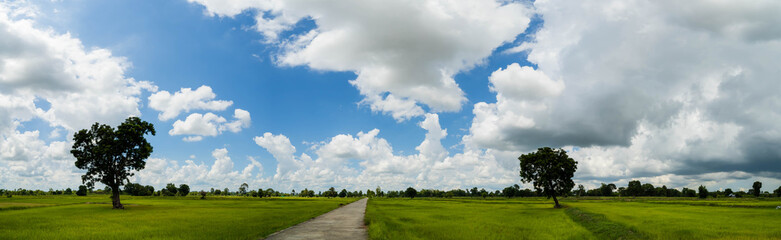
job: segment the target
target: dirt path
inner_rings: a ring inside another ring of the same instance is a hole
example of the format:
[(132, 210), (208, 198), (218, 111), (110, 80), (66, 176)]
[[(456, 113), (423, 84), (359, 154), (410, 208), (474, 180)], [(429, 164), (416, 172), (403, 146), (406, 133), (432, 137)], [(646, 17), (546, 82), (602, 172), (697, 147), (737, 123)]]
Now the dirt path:
[(339, 240), (367, 239), (368, 237), (363, 221), (367, 202), (367, 197), (342, 207), (336, 209), (310, 220), (273, 234), (266, 238), (275, 240), (280, 239), (341, 239)]

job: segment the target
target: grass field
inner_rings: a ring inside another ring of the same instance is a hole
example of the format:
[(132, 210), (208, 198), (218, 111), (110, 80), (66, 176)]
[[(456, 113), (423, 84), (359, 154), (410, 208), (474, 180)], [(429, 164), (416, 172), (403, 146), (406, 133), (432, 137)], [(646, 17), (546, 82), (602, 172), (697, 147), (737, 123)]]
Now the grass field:
[[(371, 239), (781, 239), (781, 208), (781, 199), (709, 199), (705, 200), (681, 198), (566, 198), (562, 200), (563, 209), (552, 209), (552, 201), (543, 198), (485, 199), (476, 198), (432, 199), (398, 199), (374, 198), (369, 201), (365, 219)], [(353, 198), (274, 198), (212, 197), (202, 201), (194, 197), (140, 197), (122, 196), (126, 210), (112, 210), (108, 196), (96, 195), (87, 197), (65, 196), (49, 196), (0, 198), (0, 239), (257, 239), (329, 211), (357, 199)]]
[(257, 239), (322, 214), (357, 199), (345, 198), (328, 199), (324, 198), (311, 199), (305, 198), (208, 198), (204, 200), (188, 197), (140, 197), (122, 196), (122, 202), (125, 206), (126, 210), (112, 210), (108, 196), (99, 195), (86, 197), (66, 196), (43, 196), (35, 197), (15, 196), (11, 198), (0, 198), (0, 239)]
[(512, 199), (371, 199), (367, 208), (366, 221), (371, 239), (781, 239), (781, 210), (774, 209), (781, 204), (781, 200), (734, 199), (706, 200), (673, 198), (669, 199), (650, 198), (620, 199), (615, 198), (578, 200), (570, 198), (563, 200), (564, 209), (553, 209), (551, 200), (532, 198)]

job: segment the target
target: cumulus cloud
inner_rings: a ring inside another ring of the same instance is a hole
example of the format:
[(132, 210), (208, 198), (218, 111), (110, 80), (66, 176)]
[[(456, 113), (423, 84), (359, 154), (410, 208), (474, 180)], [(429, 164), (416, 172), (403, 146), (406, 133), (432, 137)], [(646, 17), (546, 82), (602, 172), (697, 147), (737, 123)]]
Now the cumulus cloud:
[[(362, 103), (368, 104), (372, 110), (389, 114), (400, 121), (423, 115), (424, 111), (418, 104), (424, 104), (434, 111), (458, 111), (466, 100), (463, 92), (453, 78), (455, 74), (468, 70), (484, 61), (497, 47), (512, 41), (527, 28), (532, 11), (521, 3), (486, 0), (452, 1), (368, 1), (362, 0), (330, 2), (290, 1), (226, 1), (188, 0), (205, 6), (207, 14), (226, 17), (232, 17), (246, 10), (257, 11), (255, 29), (264, 35), (266, 42), (281, 49), (275, 57), (277, 64), (284, 66), (307, 66), (315, 70), (338, 71), (350, 71), (356, 73), (357, 78), (350, 81), (365, 97)], [(303, 20), (313, 20), (316, 26), (308, 32), (285, 37), (285, 33)]]
[(264, 181), (260, 178), (263, 176), (259, 173), (263, 168), (259, 162), (251, 158), (249, 164), (240, 171), (234, 169), (234, 163), (229, 155), (229, 151), (225, 148), (220, 148), (212, 151), (212, 155), (214, 162), (210, 165), (203, 162), (199, 164), (191, 159), (186, 160), (180, 165), (179, 161), (160, 158), (151, 158), (147, 160), (146, 167), (143, 171), (138, 172), (131, 180), (133, 182), (161, 187), (168, 183), (185, 183), (189, 185), (194, 189), (208, 189), (213, 187), (220, 188), (227, 187), (234, 188), (245, 182), (256, 186)]
[(498, 188), (503, 185), (512, 183), (518, 167), (512, 163), (512, 158), (499, 159), (509, 154), (491, 150), (487, 151), (470, 148), (464, 152), (451, 157), (440, 142), (447, 134), (447, 130), (440, 127), (438, 114), (425, 114), (426, 118), (418, 124), (427, 131), (424, 139), (416, 149), (419, 153), (407, 155), (396, 154), (388, 141), (380, 137), (380, 130), (374, 129), (367, 132), (360, 132), (355, 135), (347, 134), (339, 134), (324, 142), (313, 146), (312, 150), (317, 154), (315, 159), (304, 153), (296, 157), (296, 149), (286, 136), (269, 133), (256, 137), (255, 142), (273, 155), (278, 164), (276, 175), (268, 178), (268, 182), (283, 187), (325, 189), (331, 186), (337, 186), (355, 189), (373, 188), (378, 185), (391, 189), (398, 189), (409, 186), (426, 187), (456, 188), (470, 186), (488, 186)]
[(224, 131), (230, 131), (235, 133), (239, 132), (244, 128), (249, 127), (251, 119), (248, 111), (240, 109), (236, 109), (234, 112), (234, 121), (229, 122), (224, 118), (212, 113), (201, 114), (197, 113), (190, 114), (184, 121), (178, 120), (173, 124), (173, 128), (169, 131), (169, 135), (173, 136), (180, 135), (193, 135), (183, 138), (184, 141), (190, 142), (201, 141), (203, 136), (216, 136), (220, 134)]
[(173, 94), (167, 91), (159, 91), (149, 96), (149, 107), (158, 111), (160, 111), (158, 118), (163, 121), (173, 119), (183, 112), (189, 112), (192, 110), (203, 110), (220, 111), (224, 110), (233, 104), (233, 101), (219, 100), (214, 100), (216, 96), (211, 87), (203, 85), (193, 91), (191, 88), (182, 88)]
[(68, 33), (62, 34), (50, 29), (38, 27), (35, 18), (37, 11), (35, 7), (22, 1), (18, 2), (0, 2), (0, 186), (33, 188), (41, 186), (61, 187), (78, 185), (78, 173), (74, 172), (67, 142), (58, 141), (44, 142), (38, 131), (18, 131), (23, 124), (34, 119), (39, 119), (53, 127), (66, 130), (70, 136), (74, 130), (86, 128), (94, 122), (116, 125), (127, 117), (140, 115), (139, 104), (142, 91), (156, 91), (157, 87), (150, 82), (138, 81), (124, 75), (130, 64), (125, 58), (115, 56), (107, 49), (95, 47), (85, 48), (79, 39), (72, 36)]
[(532, 40), (509, 51), (528, 53), (527, 60), (536, 65), (537, 69), (512, 64), (491, 74), (491, 90), (496, 92), (496, 103), (476, 103), (473, 110), (475, 116), (469, 134), (464, 141), (485, 149), (531, 151), (540, 146), (558, 146), (572, 150), (571, 155), (580, 160), (578, 179), (602, 181), (642, 178), (661, 182), (665, 179), (695, 179), (711, 173), (743, 173), (758, 177), (778, 177), (781, 139), (779, 116), (781, 105), (777, 95), (781, 88), (777, 80), (781, 70), (775, 64), (781, 51), (780, 15), (771, 13), (781, 10), (781, 3), (769, 1), (745, 2), (710, 1), (582, 1), (575, 3), (564, 1), (536, 1), (534, 6), (544, 22)]

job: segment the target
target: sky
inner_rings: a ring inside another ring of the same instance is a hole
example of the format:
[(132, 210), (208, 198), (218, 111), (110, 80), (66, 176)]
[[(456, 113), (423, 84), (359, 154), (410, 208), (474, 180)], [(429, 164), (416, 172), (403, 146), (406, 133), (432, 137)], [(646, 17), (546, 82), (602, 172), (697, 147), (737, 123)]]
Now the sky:
[(344, 188), (351, 190), (421, 188), (449, 189), (478, 187), (494, 190), (515, 184), (532, 187), (520, 182), (518, 156), (545, 146), (565, 149), (579, 164), (574, 181), (591, 189), (604, 182), (624, 186), (630, 179), (677, 188), (705, 185), (710, 189), (748, 189), (754, 181), (762, 181), (767, 191), (781, 185), (781, 20), (781, 2), (765, 0), (747, 2), (715, 0), (675, 1), (601, 1), (409, 0), (391, 1), (369, 0), (317, 1), (289, 0), (232, 0), (100, 1), (96, 0), (20, 1), (0, 0), (0, 188), (57, 189), (80, 186), (84, 170), (76, 169), (71, 151), (73, 133), (98, 122), (115, 126), (131, 115), (154, 124), (157, 134), (146, 137), (155, 148), (145, 167), (129, 181), (159, 188), (167, 183), (188, 184), (194, 189), (235, 188), (245, 182), (252, 188), (273, 188), (277, 190)]

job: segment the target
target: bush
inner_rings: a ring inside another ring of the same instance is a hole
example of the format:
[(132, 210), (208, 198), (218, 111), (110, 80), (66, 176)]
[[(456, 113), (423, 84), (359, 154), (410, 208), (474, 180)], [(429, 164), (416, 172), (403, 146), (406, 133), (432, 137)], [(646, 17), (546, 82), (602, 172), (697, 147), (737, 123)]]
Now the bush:
[(87, 191), (88, 191), (87, 187), (83, 185), (80, 185), (76, 193), (77, 196), (85, 196), (87, 195)]
[(190, 187), (186, 184), (181, 184), (179, 188), (178, 189), (179, 194), (182, 196), (187, 196), (190, 192)]
[(708, 192), (707, 188), (701, 185), (698, 189), (698, 197), (703, 199), (708, 197)]

